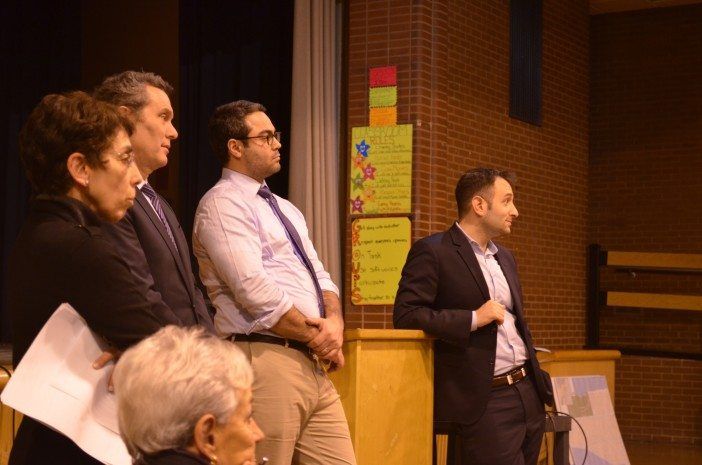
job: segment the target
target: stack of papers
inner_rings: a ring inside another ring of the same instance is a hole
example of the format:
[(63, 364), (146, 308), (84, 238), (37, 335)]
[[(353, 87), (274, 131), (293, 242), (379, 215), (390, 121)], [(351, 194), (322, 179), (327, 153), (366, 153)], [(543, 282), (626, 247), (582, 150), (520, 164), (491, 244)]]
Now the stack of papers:
[(54, 313), (42, 329), (17, 367), (0, 397), (4, 404), (46, 425), (71, 439), (86, 453), (106, 464), (113, 465), (130, 465), (132, 461), (119, 435), (115, 395), (108, 391), (107, 384), (113, 368), (112, 362), (100, 370), (93, 369), (92, 364), (102, 353), (104, 344), (89, 328), (83, 318), (68, 304), (63, 303)]

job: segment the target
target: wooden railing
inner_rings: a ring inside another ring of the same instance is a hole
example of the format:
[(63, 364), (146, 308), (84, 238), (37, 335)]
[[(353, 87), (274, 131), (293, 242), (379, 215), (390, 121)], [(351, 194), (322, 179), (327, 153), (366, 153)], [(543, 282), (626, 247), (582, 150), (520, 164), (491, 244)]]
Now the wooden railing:
[(627, 272), (633, 276), (639, 273), (667, 275), (673, 274), (686, 275), (699, 275), (702, 280), (702, 254), (653, 253), (610, 251), (603, 250), (599, 245), (593, 244), (588, 247), (587, 318), (587, 348), (609, 348), (618, 350), (627, 355), (635, 355), (702, 360), (702, 352), (668, 351), (638, 347), (628, 347), (620, 345), (602, 345), (600, 339), (600, 313), (607, 307), (615, 307), (702, 312), (702, 295), (641, 292), (605, 291), (600, 288), (600, 270), (604, 267)]
[[(0, 465), (7, 465), (14, 438), (22, 418), (22, 414), (15, 411), (7, 406), (0, 404)], [(0, 393), (2, 391), (9, 380), (12, 370), (12, 366), (3, 366), (0, 372)]]

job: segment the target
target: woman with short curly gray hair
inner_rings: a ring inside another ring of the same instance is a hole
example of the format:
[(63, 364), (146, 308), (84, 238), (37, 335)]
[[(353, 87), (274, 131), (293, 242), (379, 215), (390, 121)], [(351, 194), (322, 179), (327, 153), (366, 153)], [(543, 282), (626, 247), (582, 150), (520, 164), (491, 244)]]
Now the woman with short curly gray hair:
[(243, 353), (230, 342), (221, 340), (198, 328), (182, 328), (168, 326), (126, 351), (117, 364), (114, 374), (114, 384), (117, 397), (119, 425), (122, 437), (136, 464), (150, 465), (201, 464), (236, 465), (253, 465), (255, 461), (255, 444), (264, 436), (251, 416), (251, 388), (253, 377), (251, 368)]

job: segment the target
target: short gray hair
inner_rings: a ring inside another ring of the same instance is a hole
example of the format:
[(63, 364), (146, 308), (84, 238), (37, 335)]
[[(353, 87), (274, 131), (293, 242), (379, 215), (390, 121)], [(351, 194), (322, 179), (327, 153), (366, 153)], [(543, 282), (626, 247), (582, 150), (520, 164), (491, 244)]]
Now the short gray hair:
[(221, 340), (199, 328), (182, 328), (168, 325), (126, 351), (117, 364), (113, 377), (118, 406), (118, 416), (120, 432), (130, 454), (134, 458), (168, 449), (185, 447), (191, 442), (196, 422), (205, 414), (213, 414), (219, 424), (226, 423), (236, 408), (243, 390), (251, 387), (253, 379), (252, 369), (243, 352), (230, 342)]
[(125, 71), (108, 77), (93, 91), (93, 97), (99, 100), (107, 102), (117, 106), (125, 106), (136, 112), (140, 111), (148, 102), (148, 97), (146, 91), (146, 86), (151, 86), (162, 90), (171, 98), (173, 90), (171, 85), (159, 75), (151, 72), (137, 71)]

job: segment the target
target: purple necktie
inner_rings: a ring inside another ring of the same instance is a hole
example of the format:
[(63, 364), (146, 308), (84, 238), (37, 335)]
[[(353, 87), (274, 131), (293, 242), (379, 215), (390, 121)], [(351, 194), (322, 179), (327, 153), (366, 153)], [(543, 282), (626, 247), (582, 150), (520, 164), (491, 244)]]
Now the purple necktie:
[(167, 233), (171, 240), (176, 250), (178, 250), (172, 231), (166, 219), (159, 197), (153, 188), (146, 182), (140, 189), (143, 194), (148, 197), (157, 215), (163, 224), (165, 228)]
[(287, 217), (283, 214), (278, 205), (277, 201), (267, 185), (262, 185), (257, 194), (265, 199), (286, 230), (288, 238), (292, 244), (296, 255), (307, 269), (312, 279), (317, 295), (320, 314), (323, 319), (325, 314), (322, 291), (314, 269), (310, 260), (305, 251), (300, 237), (294, 226)]

